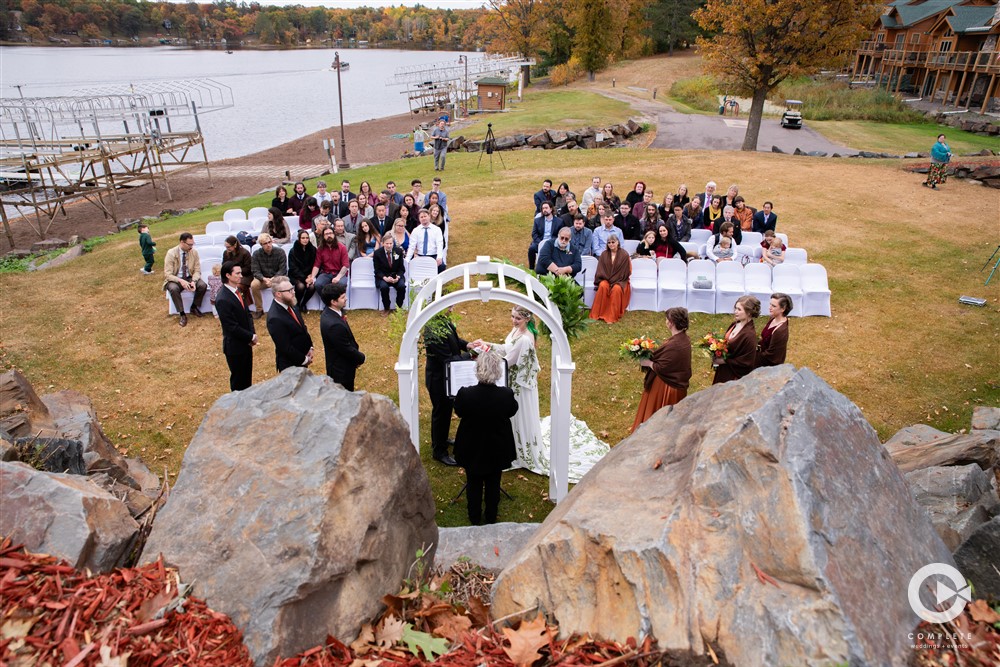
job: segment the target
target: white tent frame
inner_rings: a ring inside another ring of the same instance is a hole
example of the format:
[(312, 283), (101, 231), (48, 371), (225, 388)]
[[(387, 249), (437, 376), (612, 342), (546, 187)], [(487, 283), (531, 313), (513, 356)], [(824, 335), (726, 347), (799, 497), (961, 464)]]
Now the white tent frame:
[[(477, 300), (486, 303), (493, 299), (523, 306), (539, 317), (551, 331), (552, 348), (551, 359), (551, 418), (549, 498), (558, 503), (568, 494), (569, 436), (572, 378), (575, 368), (568, 339), (563, 329), (561, 315), (556, 305), (549, 300), (547, 289), (532, 275), (518, 267), (494, 261), (489, 256), (478, 256), (475, 262), (451, 267), (426, 283), (412, 300), (395, 370), (398, 374), (400, 410), (409, 427), (412, 444), (419, 450), (419, 413), (418, 342), (424, 326), (437, 314), (459, 303)], [(443, 294), (443, 285), (455, 279), (462, 279), (462, 289)], [(524, 285), (526, 294), (506, 288), (510, 279)], [(472, 279), (478, 276), (495, 276), (496, 280), (479, 280), (474, 283)]]

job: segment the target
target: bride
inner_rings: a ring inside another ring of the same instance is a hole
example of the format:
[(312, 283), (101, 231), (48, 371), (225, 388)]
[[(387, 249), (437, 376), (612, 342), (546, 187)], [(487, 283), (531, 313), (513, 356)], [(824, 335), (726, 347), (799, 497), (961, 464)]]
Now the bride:
[[(515, 465), (541, 475), (550, 475), (549, 417), (543, 423), (539, 417), (537, 378), (540, 370), (535, 347), (535, 338), (537, 333), (531, 312), (522, 306), (514, 306), (511, 311), (512, 329), (502, 345), (477, 340), (472, 344), (482, 349), (492, 349), (506, 358), (508, 368), (508, 386), (513, 390), (518, 406), (518, 412), (511, 418), (515, 439), (517, 458)], [(569, 452), (569, 481), (575, 483), (599, 460), (610, 450), (609, 446), (598, 439), (583, 422), (571, 417)]]

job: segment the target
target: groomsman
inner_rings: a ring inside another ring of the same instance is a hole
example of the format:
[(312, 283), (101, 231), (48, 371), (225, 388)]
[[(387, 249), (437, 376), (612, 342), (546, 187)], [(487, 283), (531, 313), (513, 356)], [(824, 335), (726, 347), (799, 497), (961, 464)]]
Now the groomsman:
[(231, 373), (230, 384), (231, 391), (239, 391), (250, 387), (252, 383), (253, 347), (257, 345), (258, 340), (251, 315), (241, 293), (242, 279), (242, 267), (233, 261), (225, 261), (221, 267), (221, 277), (224, 284), (216, 299), (216, 309), (223, 333), (223, 350)]
[(312, 341), (304, 320), (296, 305), (295, 289), (288, 276), (278, 276), (272, 280), (271, 287), (274, 299), (268, 312), (267, 329), (274, 343), (277, 369), (279, 373), (289, 367), (308, 367), (313, 362), (314, 350)]
[(356, 370), (365, 360), (365, 355), (361, 352), (349, 325), (344, 311), (347, 300), (346, 285), (342, 282), (326, 285), (322, 290), (321, 297), (326, 307), (321, 316), (321, 334), (325, 350), (326, 372), (334, 380), (350, 391), (354, 391)]

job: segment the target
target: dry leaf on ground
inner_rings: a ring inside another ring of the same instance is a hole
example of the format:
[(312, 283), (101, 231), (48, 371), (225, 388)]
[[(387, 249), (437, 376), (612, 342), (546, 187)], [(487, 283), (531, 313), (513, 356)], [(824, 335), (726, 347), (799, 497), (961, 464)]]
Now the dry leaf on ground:
[(401, 639), (405, 628), (405, 623), (397, 617), (391, 615), (385, 617), (375, 628), (375, 640), (376, 645), (382, 648), (389, 648)]
[(471, 630), (472, 622), (468, 617), (451, 612), (436, 614), (428, 620), (433, 625), (432, 634), (447, 639), (452, 642), (457, 642), (465, 631)]
[(975, 621), (990, 624), (1000, 622), (1000, 615), (995, 611), (982, 599), (978, 599), (969, 604), (969, 612), (971, 616)]
[(528, 667), (541, 657), (537, 650), (546, 645), (549, 639), (544, 617), (540, 613), (534, 620), (522, 622), (518, 630), (513, 630), (509, 628), (503, 628), (504, 633), (510, 643), (510, 647), (505, 647), (504, 651), (512, 661), (520, 667)]

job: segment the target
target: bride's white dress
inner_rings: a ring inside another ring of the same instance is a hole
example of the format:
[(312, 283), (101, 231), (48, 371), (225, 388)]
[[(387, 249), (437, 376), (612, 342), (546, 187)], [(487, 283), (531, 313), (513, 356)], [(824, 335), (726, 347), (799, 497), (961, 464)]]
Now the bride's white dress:
[[(538, 474), (548, 476), (550, 469), (550, 417), (540, 420), (539, 415), (537, 379), (540, 368), (537, 357), (533, 335), (527, 331), (523, 333), (514, 328), (507, 336), (503, 344), (490, 345), (497, 353), (505, 357), (508, 367), (508, 386), (514, 391), (519, 411), (511, 418), (518, 458), (515, 464)], [(571, 417), (569, 464), (568, 480), (573, 483), (578, 482), (586, 472), (610, 450), (610, 446), (601, 441), (591, 432), (586, 423)]]

